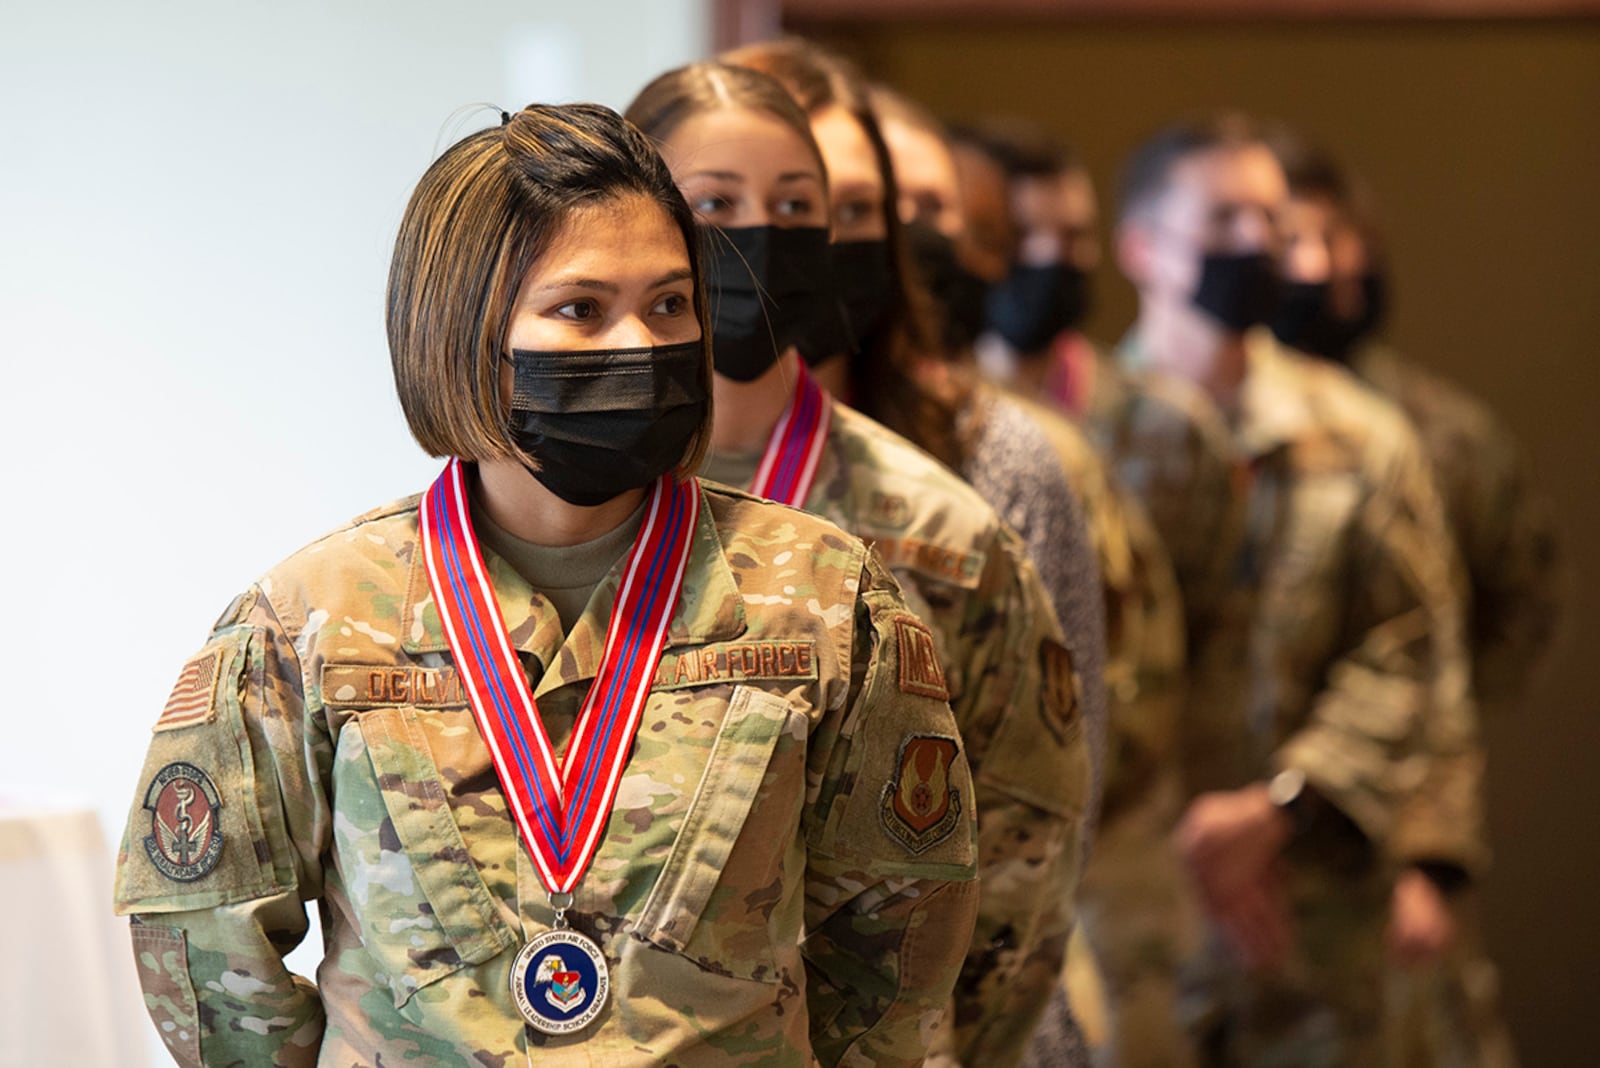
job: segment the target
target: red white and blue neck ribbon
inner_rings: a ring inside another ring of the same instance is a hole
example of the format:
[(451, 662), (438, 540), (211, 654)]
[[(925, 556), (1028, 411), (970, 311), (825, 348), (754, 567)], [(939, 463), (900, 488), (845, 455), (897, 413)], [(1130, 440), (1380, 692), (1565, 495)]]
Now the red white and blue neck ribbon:
[(651, 487), (643, 523), (629, 553), (609, 623), (599, 667), (577, 717), (564, 759), (558, 759), (540, 718), (534, 697), (507, 633), (470, 518), (463, 464), (454, 458), (424, 496), (420, 509), (422, 549), (438, 615), (516, 822), (548, 892), (570, 894), (591, 861), (605, 827), (659, 661), (688, 562), (700, 505), (698, 482), (664, 475)]
[(752, 494), (795, 507), (802, 507), (810, 491), (825, 445), (832, 417), (832, 401), (824, 389), (811, 377), (802, 361), (798, 361), (794, 393), (790, 404), (774, 428), (751, 486)]

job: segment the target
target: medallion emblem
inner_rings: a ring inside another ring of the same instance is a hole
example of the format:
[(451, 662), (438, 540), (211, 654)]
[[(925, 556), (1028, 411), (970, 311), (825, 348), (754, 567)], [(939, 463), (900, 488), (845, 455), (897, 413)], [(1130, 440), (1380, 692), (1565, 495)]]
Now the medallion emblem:
[(609, 972), (603, 953), (592, 940), (570, 929), (556, 929), (539, 936), (524, 946), (514, 961), (511, 974), (512, 994), (519, 1010), (534, 1028), (546, 1034), (561, 1035), (579, 1031), (591, 1023), (604, 1007), (609, 991)]
[(152, 813), (152, 833), (143, 839), (145, 850), (152, 864), (168, 878), (180, 882), (193, 882), (205, 876), (217, 865), (225, 841), (219, 825), (220, 796), (206, 773), (189, 763), (176, 762), (162, 768), (149, 785), (143, 807)]

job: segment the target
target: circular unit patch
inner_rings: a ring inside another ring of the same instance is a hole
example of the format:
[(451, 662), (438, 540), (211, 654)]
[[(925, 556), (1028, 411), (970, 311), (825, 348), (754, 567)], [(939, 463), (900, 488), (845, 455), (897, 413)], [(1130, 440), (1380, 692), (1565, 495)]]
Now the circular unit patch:
[(604, 1006), (609, 992), (609, 972), (604, 956), (597, 944), (585, 936), (569, 929), (551, 930), (522, 947), (512, 966), (510, 981), (512, 994), (519, 1010), (534, 1028), (546, 1034), (561, 1035), (579, 1031), (593, 1021)]
[(152, 833), (144, 839), (144, 848), (153, 865), (168, 878), (180, 882), (193, 882), (205, 876), (216, 866), (223, 848), (224, 838), (220, 828), (220, 796), (206, 773), (193, 765), (176, 761), (162, 768), (149, 785), (143, 807), (152, 815)]

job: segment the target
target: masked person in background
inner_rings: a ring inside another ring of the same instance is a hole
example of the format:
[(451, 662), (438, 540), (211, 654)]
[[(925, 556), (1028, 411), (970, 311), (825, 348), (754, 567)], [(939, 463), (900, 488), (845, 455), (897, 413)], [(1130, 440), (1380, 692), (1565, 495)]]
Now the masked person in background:
[(979, 921), (936, 1055), (1003, 1065), (1016, 1025), (1033, 1011), (1014, 978), (1035, 968), (1040, 954), (1055, 962), (1070, 931), (1088, 789), (1088, 760), (1073, 678), (1074, 656), (1064, 644), (1050, 600), (1019, 539), (969, 486), (923, 451), (831, 397), (812, 377), (806, 363), (832, 357), (846, 348), (835, 329), (840, 308), (827, 279), (862, 248), (830, 254), (831, 179), (806, 117), (775, 80), (744, 67), (702, 63), (668, 72), (644, 87), (626, 116), (657, 143), (702, 226), (710, 258), (713, 363), (717, 411), (706, 475), (826, 517), (875, 545), (932, 631), (917, 631), (925, 656), (913, 669), (902, 660), (902, 685), (949, 698), (976, 781), (979, 822)]
[(1200, 429), (1235, 466), (1230, 494), (1196, 493), (1180, 442), (1139, 441), (1148, 454), (1119, 452), (1119, 464), (1162, 471), (1172, 484), (1151, 495), (1152, 512), (1169, 546), (1198, 543), (1191, 557), (1213, 556), (1212, 581), (1184, 590), (1190, 625), (1189, 694), (1181, 722), (1188, 806), (1175, 838), (1211, 923), (1209, 946), (1183, 973), (1183, 1011), (1204, 1065), (1384, 1065), (1381, 994), (1389, 897), (1402, 880), (1420, 890), (1419, 911), (1437, 921), (1444, 887), (1480, 865), (1482, 857), (1478, 764), (1453, 547), (1419, 445), (1400, 413), (1338, 371), (1282, 350), (1264, 328), (1282, 292), (1276, 267), (1287, 188), (1281, 168), (1248, 119), (1226, 116), (1168, 127), (1139, 146), (1124, 170), (1117, 248), (1119, 263), (1139, 292), (1139, 316), (1120, 354), (1126, 364), (1191, 390), (1208, 418)]
[[(695, 219), (654, 148), (610, 109), (532, 106), (451, 146), (422, 177), (400, 225), (388, 290), (389, 341), (400, 402), (419, 445), (449, 462), (429, 492), (372, 511), (282, 562), (226, 609), (159, 716), (119, 859), (115, 901), (131, 927), (150, 1014), (182, 1065), (580, 1063), (920, 1064), (960, 967), (976, 910), (974, 797), (964, 747), (927, 659), (928, 634), (873, 551), (828, 522), (694, 479), (711, 434), (709, 320), (701, 298)], [(319, 901), (327, 952), (315, 984), (286, 970), (282, 957), (304, 937), (307, 901)]]
[[(1119, 601), (1127, 607), (1109, 656), (1110, 728), (1106, 791), (1093, 854), (1080, 893), (1081, 926), (1093, 953), (1072, 956), (1066, 978), (1069, 992), (1091, 989), (1096, 966), (1104, 992), (1104, 1038), (1094, 1051), (1097, 1065), (1174, 1067), (1193, 1062), (1188, 1040), (1176, 1021), (1177, 966), (1193, 952), (1198, 934), (1198, 913), (1169, 838), (1182, 807), (1178, 716), (1182, 707), (1185, 633), (1182, 601), (1170, 560), (1140, 501), (1113, 478), (1110, 483), (1128, 532), (1131, 560)], [(1037, 128), (1018, 120), (999, 120), (951, 132), (968, 193), (992, 187), (996, 171), (1003, 176), (1005, 199), (974, 194), (963, 199), (967, 217), (977, 233), (1010, 234), (1010, 271), (988, 291), (986, 332), (979, 340), (980, 363), (988, 373), (1078, 422), (1105, 462), (1114, 456), (1105, 432), (1118, 411), (1136, 409), (1144, 434), (1161, 427), (1182, 430), (1188, 414), (1168, 401), (1160, 387), (1123, 373), (1079, 331), (1088, 300), (1088, 278), (1101, 256), (1095, 196), (1086, 168)], [(1078, 1017), (1093, 1018), (1080, 998)]]
[[(1093, 755), (1098, 763), (1104, 711), (1104, 624), (1096, 605), (1094, 563), (1070, 487), (1059, 469), (1021, 470), (1003, 448), (1007, 439), (1030, 432), (1012, 410), (985, 405), (964, 368), (944, 363), (937, 334), (937, 309), (915, 278), (898, 215), (896, 177), (863, 81), (845, 62), (806, 42), (790, 39), (738, 48), (724, 58), (773, 74), (804, 108), (837, 188), (834, 204), (836, 251), (878, 248), (889, 263), (888, 288), (875, 294), (864, 276), (846, 269), (859, 250), (841, 262), (838, 273), (856, 317), (866, 316), (862, 350), (848, 365), (843, 386), (863, 407), (962, 473), (1025, 534), (1029, 549), (1062, 616)], [(968, 1015), (1004, 1019), (1003, 1028), (982, 1049), (963, 1044), (960, 1054), (971, 1063), (981, 1054), (1002, 1064), (1015, 1060), (1050, 989), (1064, 949), (1058, 940), (1025, 960), (1004, 937), (993, 941), (982, 951), (996, 962), (984, 982), (967, 993)], [(958, 1032), (972, 1026), (957, 1018)], [(934, 1065), (954, 1057), (930, 1058)]]
[[(1373, 212), (1358, 185), (1332, 156), (1288, 131), (1276, 131), (1271, 143), (1289, 178), (1285, 263), (1291, 293), (1272, 324), (1283, 343), (1347, 366), (1356, 376), (1402, 408), (1416, 428), (1440, 489), (1470, 583), (1470, 647), (1476, 696), (1485, 712), (1505, 714), (1526, 698), (1535, 670), (1547, 659), (1561, 608), (1560, 558), (1548, 510), (1535, 491), (1521, 450), (1489, 408), (1450, 382), (1395, 354), (1375, 339), (1387, 307), (1387, 284)], [(1476, 895), (1465, 885), (1450, 898), (1457, 936), (1442, 962), (1403, 956), (1393, 978), (1395, 1043), (1411, 1057), (1449, 1065), (1507, 1068), (1517, 1062), (1499, 1005), (1497, 973), (1485, 950)], [(1396, 895), (1395, 925), (1404, 923), (1404, 899)]]

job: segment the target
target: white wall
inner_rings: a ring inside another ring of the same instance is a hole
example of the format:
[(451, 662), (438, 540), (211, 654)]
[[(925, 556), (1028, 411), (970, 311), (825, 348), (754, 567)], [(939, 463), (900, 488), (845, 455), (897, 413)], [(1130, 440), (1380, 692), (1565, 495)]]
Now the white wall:
[(498, 118), (462, 105), (593, 99), (620, 108), (654, 74), (706, 52), (708, 0), (602, 0), (596, 3), (387, 0), (228, 0), (224, 4), (162, 0), (0, 0), (0, 480), (7, 501), (0, 509), (0, 647), (7, 649), (13, 683), (0, 709), (0, 797), (78, 801), (99, 810), (109, 840), (119, 837), (152, 724), (181, 665), (234, 594), (270, 565), (340, 520), (425, 486), (438, 467), (411, 442), (394, 399), (383, 334), (382, 297), (393, 233), (409, 191), (434, 155), (458, 136)]

